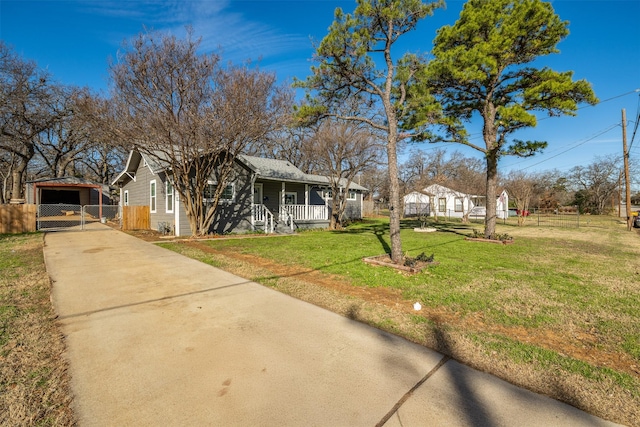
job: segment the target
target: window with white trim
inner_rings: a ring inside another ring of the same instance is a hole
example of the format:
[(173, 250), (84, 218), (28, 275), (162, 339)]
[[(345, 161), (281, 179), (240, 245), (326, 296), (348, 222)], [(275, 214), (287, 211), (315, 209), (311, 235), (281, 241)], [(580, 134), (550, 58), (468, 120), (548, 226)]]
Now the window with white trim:
[(209, 202), (212, 203), (215, 196), (215, 192), (216, 186), (214, 182), (208, 181), (208, 182), (204, 190), (204, 194), (203, 197), (205, 202)]
[[(219, 201), (223, 201), (229, 203), (234, 202), (236, 198), (235, 183), (232, 183), (227, 185), (221, 194)], [(205, 188), (204, 195), (204, 199), (205, 203), (212, 203), (215, 197), (215, 193), (217, 186), (213, 181), (209, 181)]]
[(220, 199), (221, 200), (229, 202), (234, 202), (235, 200), (235, 185), (236, 184), (232, 183), (227, 185), (221, 194)]
[(151, 182), (150, 180), (150, 212), (152, 213), (156, 213), (157, 208), (156, 204), (157, 196), (156, 191), (157, 187), (156, 186), (156, 180), (152, 180)]
[(347, 199), (350, 200), (356, 200), (357, 198), (357, 192), (354, 190), (349, 190), (348, 193)]
[(123, 196), (123, 205), (125, 206), (129, 206), (129, 190), (125, 190)]
[(165, 195), (166, 193), (166, 213), (173, 213), (174, 199), (174, 190), (173, 186), (171, 182), (167, 180), (166, 185), (166, 190)]
[(438, 211), (441, 212), (446, 212), (446, 198), (439, 198), (438, 201)]
[(285, 195), (284, 204), (287, 205), (296, 205), (297, 203), (297, 193), (295, 192), (286, 192)]
[(456, 197), (454, 200), (454, 208), (455, 212), (463, 212), (463, 198), (460, 197)]

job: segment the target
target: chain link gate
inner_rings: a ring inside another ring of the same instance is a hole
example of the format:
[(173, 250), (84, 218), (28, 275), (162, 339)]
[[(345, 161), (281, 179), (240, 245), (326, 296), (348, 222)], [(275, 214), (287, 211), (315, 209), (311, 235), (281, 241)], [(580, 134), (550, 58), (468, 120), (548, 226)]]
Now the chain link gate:
[(37, 219), (37, 230), (53, 230), (66, 229), (82, 225), (82, 205), (62, 204), (38, 204)]
[(121, 217), (120, 212), (120, 207), (117, 205), (87, 205), (83, 206), (79, 205), (63, 204), (42, 204), (38, 205), (37, 218), (37, 229), (43, 231), (71, 229), (69, 228), (80, 226), (81, 229), (85, 229), (86, 224), (100, 222), (105, 224), (109, 221), (114, 221), (119, 223)]

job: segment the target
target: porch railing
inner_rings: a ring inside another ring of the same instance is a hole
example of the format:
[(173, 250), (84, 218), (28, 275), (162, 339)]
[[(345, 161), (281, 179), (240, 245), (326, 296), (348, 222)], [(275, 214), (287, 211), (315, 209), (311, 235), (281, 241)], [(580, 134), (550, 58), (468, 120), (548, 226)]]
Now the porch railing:
[(254, 223), (264, 223), (266, 233), (274, 233), (274, 217), (272, 212), (264, 205), (260, 204), (261, 205), (253, 205), (253, 217)]
[(328, 209), (327, 205), (285, 205), (280, 207), (281, 218), (291, 217), (294, 221), (299, 220), (328, 220)]

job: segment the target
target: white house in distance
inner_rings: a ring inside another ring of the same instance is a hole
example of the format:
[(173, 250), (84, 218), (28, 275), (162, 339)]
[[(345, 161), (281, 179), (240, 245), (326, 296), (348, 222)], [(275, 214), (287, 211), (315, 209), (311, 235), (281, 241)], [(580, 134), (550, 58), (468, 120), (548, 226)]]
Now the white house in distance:
[[(466, 215), (468, 215), (473, 218), (486, 216), (486, 209), (484, 201), (485, 196), (478, 196), (456, 191), (438, 184), (433, 184), (420, 191), (415, 191), (404, 196), (404, 210), (405, 216), (416, 216), (420, 215), (435, 216), (444, 216), (448, 218), (461, 218)], [(508, 218), (508, 194), (504, 189), (500, 194), (496, 201), (497, 217), (503, 219)]]

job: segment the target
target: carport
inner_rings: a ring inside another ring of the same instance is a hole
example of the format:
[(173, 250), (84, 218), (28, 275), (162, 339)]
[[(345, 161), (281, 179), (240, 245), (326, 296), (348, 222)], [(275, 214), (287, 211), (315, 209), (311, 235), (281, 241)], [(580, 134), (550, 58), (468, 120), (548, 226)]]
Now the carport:
[(38, 229), (49, 228), (64, 228), (83, 224), (85, 208), (91, 208), (91, 216), (99, 219), (103, 217), (103, 205), (110, 205), (110, 192), (104, 190), (106, 186), (82, 178), (72, 177), (63, 177), (37, 180), (27, 182), (27, 203), (38, 205)]
[(27, 182), (27, 202), (38, 205), (43, 204), (59, 204), (78, 205), (82, 206), (87, 205), (103, 205), (103, 185), (82, 178), (70, 177), (63, 177), (61, 178), (51, 178), (31, 181)]

